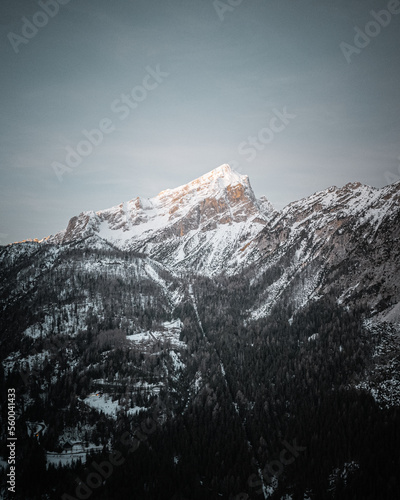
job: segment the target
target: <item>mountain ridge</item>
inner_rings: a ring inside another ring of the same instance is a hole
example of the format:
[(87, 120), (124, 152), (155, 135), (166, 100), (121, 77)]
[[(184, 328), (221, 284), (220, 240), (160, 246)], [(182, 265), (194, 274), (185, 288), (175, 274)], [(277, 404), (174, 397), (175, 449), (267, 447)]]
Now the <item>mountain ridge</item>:
[(207, 275), (222, 273), (232, 274), (260, 259), (260, 253), (268, 256), (279, 245), (288, 246), (304, 230), (328, 239), (345, 225), (351, 223), (353, 230), (368, 222), (378, 228), (385, 216), (390, 216), (391, 206), (394, 213), (399, 201), (398, 191), (400, 181), (379, 189), (356, 182), (350, 182), (342, 187), (332, 186), (290, 203), (277, 212), (265, 197), (256, 198), (247, 175), (236, 173), (228, 164), (224, 164), (182, 186), (165, 189), (152, 198), (138, 197), (110, 208), (97, 211), (87, 211), (71, 218), (66, 229), (44, 239), (40, 243), (63, 244), (91, 237), (95, 239), (100, 247), (106, 243), (121, 249), (145, 254), (161, 263), (172, 272), (196, 272)]

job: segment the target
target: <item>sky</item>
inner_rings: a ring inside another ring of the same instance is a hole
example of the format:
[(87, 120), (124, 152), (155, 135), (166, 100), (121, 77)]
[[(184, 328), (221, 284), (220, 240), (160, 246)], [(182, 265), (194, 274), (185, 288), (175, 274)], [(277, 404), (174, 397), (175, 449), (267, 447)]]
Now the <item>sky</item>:
[(247, 174), (257, 197), (266, 196), (277, 209), (329, 186), (358, 181), (378, 188), (400, 179), (400, 0), (139, 0), (2, 0), (0, 4), (0, 244), (48, 236), (66, 228), (69, 218), (87, 210), (101, 210), (139, 196), (152, 197), (162, 190), (182, 185), (227, 162), (240, 174)]

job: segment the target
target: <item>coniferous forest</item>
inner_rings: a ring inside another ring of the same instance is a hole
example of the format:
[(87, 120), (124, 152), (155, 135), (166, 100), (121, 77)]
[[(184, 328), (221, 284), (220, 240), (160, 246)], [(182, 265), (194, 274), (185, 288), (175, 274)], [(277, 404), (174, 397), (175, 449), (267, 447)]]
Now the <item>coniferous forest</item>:
[[(17, 472), (18, 492), (9, 493), (4, 469), (1, 486), (4, 499), (97, 499), (126, 498), (182, 500), (213, 499), (394, 499), (399, 488), (400, 413), (397, 404), (382, 404), (365, 385), (378, 390), (399, 359), (393, 355), (397, 334), (393, 324), (369, 325), (368, 308), (360, 301), (352, 308), (339, 305), (334, 290), (294, 312), (289, 296), (272, 308), (268, 316), (252, 319), (246, 314), (264, 286), (282, 272), (277, 266), (258, 279), (255, 267), (233, 277), (172, 276), (160, 268), (157, 280), (150, 280), (143, 270), (149, 264), (143, 256), (117, 250), (89, 251), (77, 245), (65, 247), (62, 255), (56, 255), (53, 248), (32, 244), (8, 266), (3, 261), (2, 280), (8, 284), (1, 298), (5, 305), (1, 328), (3, 337), (1, 382), (2, 401), (7, 401), (8, 388), (16, 388)], [(8, 405), (2, 405), (2, 458), (7, 456), (6, 425)], [(60, 464), (77, 443), (85, 453), (67, 464)], [(116, 407), (114, 413), (89, 403), (94, 397)], [(46, 430), (28, 434), (29, 423), (42, 422)], [(41, 275), (34, 290), (29, 289), (32, 275)], [(138, 344), (135, 340), (139, 332), (150, 332)], [(10, 356), (16, 350), (22, 362)], [(168, 291), (160, 286), (160, 280), (168, 284)], [(170, 302), (175, 293), (180, 298), (174, 303)], [(53, 265), (45, 267), (51, 257)]]

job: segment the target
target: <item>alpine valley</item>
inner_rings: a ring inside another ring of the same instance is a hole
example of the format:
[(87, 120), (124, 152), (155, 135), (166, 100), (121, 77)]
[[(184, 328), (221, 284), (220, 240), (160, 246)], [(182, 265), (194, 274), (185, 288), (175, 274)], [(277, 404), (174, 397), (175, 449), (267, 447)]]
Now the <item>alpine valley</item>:
[[(151, 199), (137, 198), (100, 212), (85, 212), (71, 218), (66, 229), (41, 241), (26, 241), (0, 247), (1, 354), (0, 387), (2, 392), (0, 466), (0, 499), (85, 499), (196, 500), (229, 499), (344, 500), (395, 499), (400, 488), (400, 181), (379, 189), (353, 182), (339, 188), (334, 186), (275, 210), (266, 198), (256, 199), (248, 178), (224, 165), (181, 187), (166, 190)], [(9, 489), (9, 389), (15, 389), (15, 493)]]

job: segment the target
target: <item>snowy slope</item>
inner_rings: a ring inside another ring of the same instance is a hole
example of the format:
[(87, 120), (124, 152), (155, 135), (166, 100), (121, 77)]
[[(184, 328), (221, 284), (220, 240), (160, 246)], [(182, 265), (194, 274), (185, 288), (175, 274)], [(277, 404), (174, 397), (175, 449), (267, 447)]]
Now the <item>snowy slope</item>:
[(332, 187), (290, 204), (280, 212), (273, 213), (265, 227), (248, 247), (248, 263), (253, 262), (258, 270), (253, 283), (263, 282), (265, 273), (275, 272), (277, 278), (268, 282), (251, 311), (251, 317), (258, 318), (269, 314), (273, 306), (281, 300), (287, 303), (288, 299), (295, 310), (303, 306), (309, 301), (335, 289), (338, 304), (348, 304), (363, 300), (371, 308), (371, 313), (380, 312), (400, 300), (397, 280), (400, 270), (400, 181), (381, 189), (377, 189), (357, 183), (350, 183), (341, 188)]

